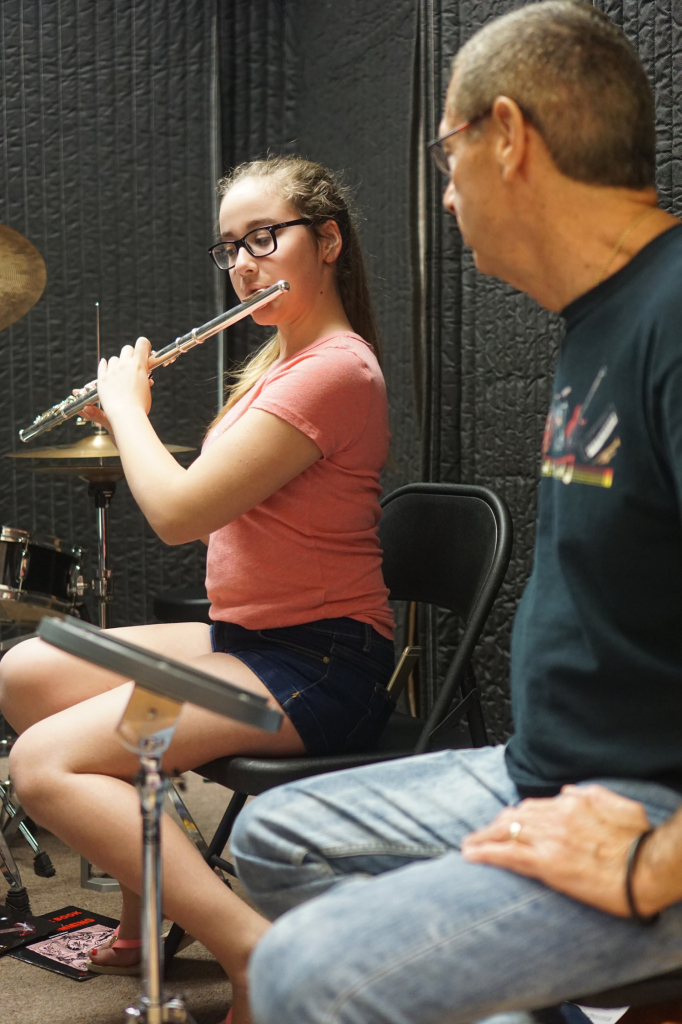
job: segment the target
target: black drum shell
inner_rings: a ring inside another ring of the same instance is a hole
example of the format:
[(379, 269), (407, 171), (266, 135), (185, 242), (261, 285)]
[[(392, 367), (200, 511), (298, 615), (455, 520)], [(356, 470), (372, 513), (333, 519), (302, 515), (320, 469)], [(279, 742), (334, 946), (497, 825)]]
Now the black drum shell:
[[(3, 526), (0, 530), (0, 618), (18, 622), (36, 621), (44, 614), (67, 614), (72, 611), (75, 600), (74, 584), (81, 567), (82, 549), (71, 546), (57, 538), (34, 536), (25, 531)], [(25, 576), (21, 578), (23, 559), (25, 567)]]

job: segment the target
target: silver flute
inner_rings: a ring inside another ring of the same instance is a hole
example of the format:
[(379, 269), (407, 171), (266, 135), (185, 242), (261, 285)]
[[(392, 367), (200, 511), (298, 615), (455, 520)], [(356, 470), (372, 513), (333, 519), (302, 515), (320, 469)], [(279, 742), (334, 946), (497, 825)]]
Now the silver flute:
[[(211, 320), (202, 326), (192, 330), (157, 352), (152, 352), (149, 361), (149, 372), (173, 362), (181, 355), (270, 302), (281, 293), (289, 290), (288, 282), (281, 280), (269, 288), (256, 293), (241, 304)], [(26, 442), (52, 429), (76, 415), (87, 405), (92, 404), (98, 400), (97, 380), (84, 385), (77, 395), (71, 395), (37, 417), (29, 427), (19, 431), (21, 441)]]

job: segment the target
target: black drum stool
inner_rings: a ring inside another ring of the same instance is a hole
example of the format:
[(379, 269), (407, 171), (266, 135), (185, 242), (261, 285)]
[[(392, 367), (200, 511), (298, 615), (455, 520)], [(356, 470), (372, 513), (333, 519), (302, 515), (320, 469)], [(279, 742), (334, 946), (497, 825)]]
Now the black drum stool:
[(179, 589), (163, 593), (154, 598), (153, 611), (156, 618), (164, 623), (196, 621), (210, 624), (209, 612), (210, 602), (207, 596), (205, 586), (199, 586)]

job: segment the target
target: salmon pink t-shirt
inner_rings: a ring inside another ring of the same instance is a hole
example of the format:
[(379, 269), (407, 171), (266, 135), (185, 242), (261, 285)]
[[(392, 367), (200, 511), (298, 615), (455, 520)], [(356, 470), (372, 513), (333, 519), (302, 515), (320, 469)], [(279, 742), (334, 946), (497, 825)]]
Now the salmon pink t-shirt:
[(351, 332), (324, 337), (289, 358), (272, 366), (248, 393), (241, 398), (208, 435), (205, 444), (209, 445), (250, 409), (260, 409), (280, 417), (310, 437), (320, 447), (322, 457), (269, 498), (209, 536), (206, 588), (211, 602), (210, 617), (255, 629), (275, 628), (346, 616), (371, 624), (385, 637), (392, 638), (393, 619), (381, 570), (381, 553), (377, 532), (380, 492), (379, 475), (387, 459), (389, 438), (386, 391), (383, 377), (372, 347)]

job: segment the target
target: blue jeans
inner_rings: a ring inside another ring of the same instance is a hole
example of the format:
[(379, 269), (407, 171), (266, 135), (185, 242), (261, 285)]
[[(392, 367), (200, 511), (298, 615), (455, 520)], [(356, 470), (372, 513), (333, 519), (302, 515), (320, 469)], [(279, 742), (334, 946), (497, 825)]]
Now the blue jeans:
[[(497, 868), (466, 863), (458, 852), (463, 835), (491, 821), (504, 806), (518, 802), (518, 793), (507, 772), (501, 747), (448, 751), (313, 778), (281, 787), (259, 797), (239, 816), (231, 845), (241, 880), (252, 899), (270, 919), (280, 918), (255, 949), (250, 969), (253, 1016), (257, 1024), (462, 1024), (496, 1014), (552, 1005), (594, 991), (682, 966), (682, 902), (664, 911), (657, 925), (648, 929), (574, 901), (537, 882)], [(682, 804), (681, 796), (659, 785), (632, 781), (597, 780), (644, 804), (652, 825), (659, 825)]]

